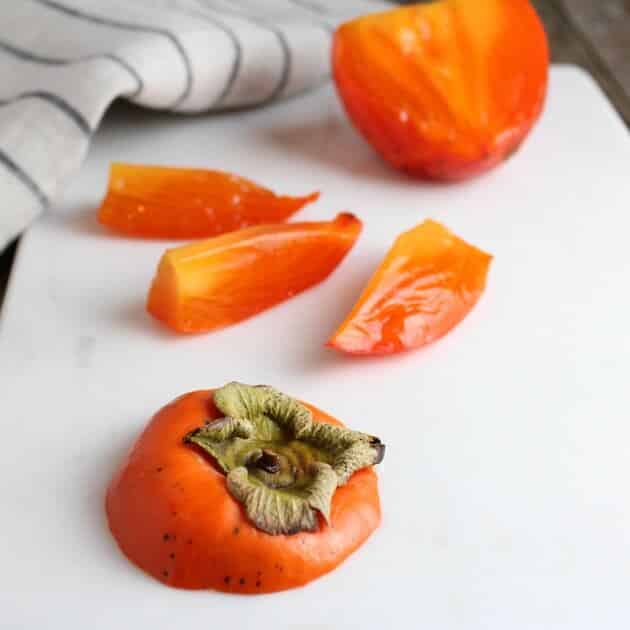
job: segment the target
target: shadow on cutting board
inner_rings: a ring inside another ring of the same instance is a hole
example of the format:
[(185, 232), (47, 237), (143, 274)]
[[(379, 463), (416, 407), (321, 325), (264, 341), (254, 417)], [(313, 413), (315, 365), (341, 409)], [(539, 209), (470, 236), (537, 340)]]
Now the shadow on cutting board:
[(257, 131), (257, 142), (261, 144), (269, 144), (283, 153), (293, 154), (300, 158), (329, 167), (336, 175), (340, 172), (358, 179), (375, 180), (399, 189), (403, 187), (412, 188), (421, 194), (423, 190), (446, 187), (455, 188), (459, 183), (430, 181), (415, 178), (397, 170), (386, 162), (360, 135), (350, 122), (331, 112), (316, 120), (312, 120), (296, 125), (280, 125)]

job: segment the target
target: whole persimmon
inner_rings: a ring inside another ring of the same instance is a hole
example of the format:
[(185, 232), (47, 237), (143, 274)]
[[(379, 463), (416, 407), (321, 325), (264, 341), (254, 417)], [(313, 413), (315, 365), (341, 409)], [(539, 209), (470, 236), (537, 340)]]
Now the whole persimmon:
[(529, 0), (441, 0), (428, 4), (420, 4), (364, 16), (341, 25), (335, 33), (332, 64), (336, 86), (351, 120), (382, 157), (396, 168), (418, 177), (439, 180), (460, 180), (483, 172), (501, 162), (518, 148), (540, 115), (545, 99), (548, 81), (549, 51), (544, 27)]

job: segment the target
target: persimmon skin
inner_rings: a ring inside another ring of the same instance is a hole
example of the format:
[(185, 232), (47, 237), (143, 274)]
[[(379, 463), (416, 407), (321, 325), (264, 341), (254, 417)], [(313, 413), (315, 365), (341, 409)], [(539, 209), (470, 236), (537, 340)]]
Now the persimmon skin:
[(178, 333), (196, 333), (207, 332), (237, 323), (273, 306), (323, 281), (341, 262), (359, 237), (362, 227), (361, 221), (351, 214), (340, 214), (333, 221), (297, 223), (257, 226), (167, 251), (162, 258), (148, 296), (147, 309), (150, 314)]
[[(108, 487), (105, 505), (110, 529), (122, 552), (138, 567), (169, 586), (188, 589), (207, 589), (246, 594), (268, 593), (302, 586), (332, 570), (363, 544), (380, 523), (381, 514), (376, 474), (371, 467), (354, 474), (345, 486), (338, 488), (333, 497), (330, 526), (320, 520), (319, 530), (314, 532), (272, 536), (259, 530), (250, 522), (241, 506), (228, 492), (225, 477), (206, 456), (181, 440), (188, 432), (221, 415), (213, 404), (213, 390), (202, 390), (183, 395), (158, 412), (141, 435)], [(342, 425), (339, 421), (310, 405), (304, 403), (312, 412), (314, 421)]]
[(185, 239), (190, 238), (207, 238), (254, 225), (283, 222), (305, 205), (319, 198), (319, 192), (300, 197), (279, 196), (252, 181), (226, 172), (202, 169), (181, 168), (114, 163), (110, 167), (108, 190), (98, 211), (98, 221), (112, 231), (122, 235), (145, 238)]
[(433, 342), (445, 335), (466, 317), (475, 305), (485, 289), (486, 279), (492, 256), (469, 244), (435, 221), (428, 220), (413, 229), (400, 235), (370, 280), (359, 299), (345, 320), (327, 343), (329, 347), (354, 355), (385, 355), (418, 348)]
[(439, 0), (433, 3), (399, 8), (358, 18), (339, 27), (334, 36), (332, 63), (336, 86), (350, 118), (358, 129), (383, 158), (396, 168), (423, 179), (450, 181), (460, 180), (483, 173), (504, 160), (516, 150), (525, 139), (541, 113), (547, 92), (549, 57), (547, 38), (541, 21), (528, 0)]

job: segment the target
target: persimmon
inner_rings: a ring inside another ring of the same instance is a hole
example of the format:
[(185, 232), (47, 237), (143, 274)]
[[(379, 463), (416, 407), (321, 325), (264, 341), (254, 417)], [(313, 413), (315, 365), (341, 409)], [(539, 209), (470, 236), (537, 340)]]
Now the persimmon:
[(326, 345), (351, 354), (388, 354), (419, 347), (432, 342), (446, 334), (470, 312), (485, 289), (486, 278), (492, 256), (465, 242), (439, 223), (428, 220), (399, 236), (347, 317)]
[(162, 257), (148, 296), (147, 309), (152, 315), (177, 332), (186, 333), (206, 332), (241, 321), (293, 296), (320, 282), (334, 270), (353, 246), (360, 233), (362, 225), (359, 219), (349, 214), (341, 214), (332, 221), (266, 225), (249, 228), (169, 250)]
[(318, 198), (319, 192), (300, 197), (278, 196), (269, 190), (249, 180), (226, 172), (201, 169), (180, 168), (114, 163), (110, 167), (108, 190), (98, 211), (98, 221), (113, 231), (124, 235), (151, 238), (206, 238), (254, 225), (284, 221), (304, 206)]
[(269, 387), (231, 383), (219, 389), (192, 392), (177, 399), (154, 415), (107, 489), (106, 506), (109, 527), (123, 553), (139, 567), (168, 586), (192, 589), (211, 589), (240, 593), (267, 593), (301, 586), (334, 569), (359, 547), (380, 524), (380, 507), (376, 475), (371, 466), (382, 461), (385, 447), (378, 438), (344, 428), (340, 422), (309, 404), (301, 403)]
[(457, 180), (483, 172), (505, 159), (521, 144), (541, 113), (548, 84), (549, 51), (544, 26), (528, 0), (440, 0), (427, 4), (419, 4), (364, 16), (341, 25), (335, 33), (333, 51), (333, 73), (338, 91), (351, 120), (382, 157), (397, 168), (419, 177), (440, 180)]

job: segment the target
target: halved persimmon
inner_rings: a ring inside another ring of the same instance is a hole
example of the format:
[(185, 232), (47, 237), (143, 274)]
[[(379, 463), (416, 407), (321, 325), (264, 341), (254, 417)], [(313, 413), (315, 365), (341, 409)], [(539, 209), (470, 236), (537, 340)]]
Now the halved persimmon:
[(418, 4), (364, 16), (341, 25), (334, 36), (333, 72), (339, 94), (352, 121), (379, 153), (395, 167), (420, 177), (444, 180), (461, 179), (487, 170), (508, 156), (520, 145), (539, 116), (545, 98), (548, 78), (549, 52), (544, 28), (529, 0), (440, 0), (427, 4)]
[(184, 333), (196, 333), (209, 331), (236, 323), (289, 298), (320, 282), (334, 270), (353, 246), (362, 228), (361, 220), (350, 214), (340, 214), (334, 221), (267, 225), (249, 228), (169, 250), (162, 257), (148, 297), (147, 309), (155, 317), (176, 331)]
[(284, 221), (304, 206), (318, 198), (319, 192), (302, 197), (279, 196), (251, 181), (233, 174), (219, 171), (113, 163), (110, 167), (108, 190), (98, 212), (98, 221), (113, 231), (124, 235), (153, 238), (206, 238), (250, 226)]
[(311, 405), (294, 400), (272, 388), (231, 383), (216, 390), (196, 391), (180, 397), (154, 415), (107, 489), (106, 506), (109, 527), (124, 554), (139, 567), (168, 586), (191, 589), (212, 589), (236, 593), (267, 593), (301, 586), (333, 569), (365, 542), (380, 523), (380, 507), (376, 475), (371, 465), (381, 462), (386, 447), (374, 436), (343, 428), (340, 422)]
[(351, 354), (389, 354), (425, 345), (443, 336), (461, 321), (475, 305), (485, 288), (487, 273), (492, 257), (459, 238), (439, 223), (429, 219), (413, 229), (400, 235), (373, 276), (353, 309), (326, 345)]

